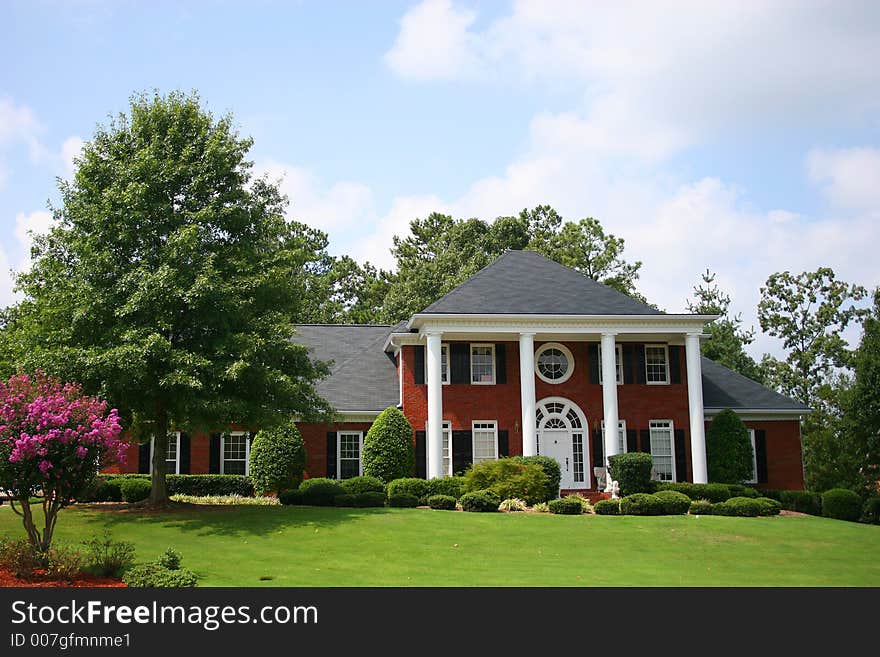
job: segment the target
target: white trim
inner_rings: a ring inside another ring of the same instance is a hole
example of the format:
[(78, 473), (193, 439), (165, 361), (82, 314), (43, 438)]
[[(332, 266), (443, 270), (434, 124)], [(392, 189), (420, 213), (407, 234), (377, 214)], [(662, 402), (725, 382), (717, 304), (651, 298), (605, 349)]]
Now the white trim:
[[(621, 447), (621, 451), (617, 453), (628, 453), (627, 432), (625, 420), (618, 420), (618, 441)], [(605, 436), (605, 422), (604, 418), (601, 422), (601, 436), (604, 446)]]
[[(251, 432), (243, 431), (232, 431), (221, 434), (220, 440), (220, 474), (225, 474), (225, 464), (226, 460), (225, 455), (225, 441), (227, 436), (245, 436), (245, 457), (244, 461), (245, 465), (245, 470), (244, 475), (249, 477), (249, 461), (251, 441), (247, 439), (251, 436)], [(233, 461), (239, 462), (241, 459), (230, 459)]]
[[(470, 371), (469, 376), (471, 385), (495, 385), (497, 380), (496, 363), (496, 351), (494, 343), (469, 343), (470, 357)], [(473, 349), (476, 348), (491, 348), (491, 357), (492, 379), (491, 381), (474, 381), (474, 368)]]
[(744, 481), (743, 483), (757, 484), (758, 482), (757, 464), (756, 453), (756, 430), (751, 428), (747, 428), (752, 448), (752, 454), (753, 474), (752, 478)]
[[(499, 457), (498, 446), (498, 439), (499, 433), (497, 420), (473, 420), (471, 424), (472, 450), (472, 464), (492, 459), (483, 459), (480, 461), (476, 461), (475, 434), (477, 430), (476, 425), (481, 424), (489, 424), (493, 425), (494, 437), (494, 458), (496, 461)], [(488, 428), (482, 427), (481, 426), (480, 431), (488, 431)]]
[[(442, 385), (448, 385), (451, 381), (451, 368), (450, 347), (449, 343), (441, 343), (441, 381)], [(442, 363), (444, 356), (446, 361), (446, 369), (445, 376), (443, 376)]]
[[(570, 315), (548, 314), (499, 314), (459, 313), (453, 314), (417, 313), (412, 316), (407, 324), (407, 329), (421, 329), (430, 324), (432, 329), (447, 332), (448, 328), (457, 324), (467, 325), (490, 324), (511, 332), (518, 332), (533, 329), (538, 333), (547, 326), (579, 328), (586, 332), (600, 333), (611, 330), (618, 332), (701, 332), (705, 325), (717, 319), (720, 315), (663, 314), (627, 315)], [(435, 328), (436, 324), (445, 328)]]
[(448, 455), (448, 467), (446, 470), (445, 476), (452, 476), (453, 472), (453, 453), (452, 434), (451, 421), (447, 420), (444, 420), (442, 430), (443, 438), (443, 442), (446, 447)]
[[(618, 342), (615, 346), (616, 354), (616, 374), (618, 374), (617, 385), (624, 385), (624, 380), (623, 361), (622, 344)], [(598, 346), (598, 354), (599, 360), (598, 365), (599, 385), (603, 384), (602, 354), (601, 341)]]
[(398, 405), (401, 409), (403, 407), (404, 385), (404, 350), (398, 347), (396, 357), (397, 355), (399, 393), (399, 400)]
[[(341, 453), (341, 439), (342, 435), (356, 435), (359, 437), (358, 458), (358, 476), (363, 476), (363, 440), (364, 436), (362, 430), (338, 430), (336, 433), (336, 479), (341, 481), (341, 464), (342, 460)], [(344, 459), (348, 461), (353, 459)]]
[(743, 409), (709, 408), (705, 408), (704, 413), (706, 421), (710, 421), (723, 410), (733, 410), (737, 415), (741, 419), (745, 421), (749, 420), (756, 421), (762, 420), (767, 421), (782, 421), (801, 420), (809, 411), (805, 410), (797, 411), (781, 409)]
[[(649, 446), (651, 449), (652, 460), (653, 458), (653, 438), (651, 434), (653, 428), (650, 424), (654, 423), (668, 423), (670, 445), (672, 482), (677, 482), (676, 460), (675, 453), (675, 432), (673, 419), (650, 419), (648, 423), (649, 437)], [(657, 430), (661, 430), (660, 426)]]
[[(572, 353), (564, 344), (557, 342), (548, 342), (539, 346), (534, 353), (534, 372), (537, 377), (546, 383), (556, 385), (564, 383), (569, 380), (573, 373), (575, 368), (575, 360)], [(541, 354), (550, 349), (554, 349), (560, 351), (564, 355), (568, 362), (568, 368), (562, 377), (558, 379), (551, 379), (545, 376), (540, 370), (539, 363)]]
[[(647, 385), (668, 385), (671, 383), (670, 360), (669, 350), (667, 344), (645, 344), (644, 347), (645, 369), (645, 380)], [(650, 381), (648, 377), (648, 357), (647, 350), (650, 348), (663, 349), (665, 354), (665, 381)]]
[[(552, 403), (563, 404), (562, 413), (556, 415), (563, 417), (569, 426), (570, 435), (577, 432), (582, 434), (582, 444), (584, 463), (584, 482), (574, 482), (578, 484), (577, 488), (589, 489), (592, 485), (593, 470), (590, 451), (591, 439), (591, 430), (585, 414), (578, 404), (568, 398), (556, 396), (550, 396), (537, 401), (535, 406), (536, 412), (533, 421), (537, 426), (539, 435), (547, 418), (552, 414), (548, 413), (546, 406)], [(581, 427), (571, 427), (567, 416), (570, 411), (574, 412), (581, 423)], [(543, 416), (541, 423), (537, 423), (537, 413), (540, 409)], [(572, 439), (572, 457), (573, 455), (573, 437)]]
[[(176, 455), (174, 472), (166, 472), (166, 474), (180, 474), (181, 436), (181, 431), (176, 431), (174, 432), (169, 432), (167, 437), (171, 438), (174, 435), (176, 444), (175, 455)], [(151, 436), (150, 446), (149, 467), (149, 473), (152, 474), (153, 468), (153, 461), (155, 436)], [(165, 458), (166, 464), (169, 459)]]

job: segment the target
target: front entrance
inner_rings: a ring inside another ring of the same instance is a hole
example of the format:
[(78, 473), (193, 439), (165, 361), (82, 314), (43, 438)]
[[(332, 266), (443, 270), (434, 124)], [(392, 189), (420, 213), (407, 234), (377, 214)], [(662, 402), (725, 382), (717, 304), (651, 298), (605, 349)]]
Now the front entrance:
[(560, 489), (589, 489), (591, 485), (587, 439), (588, 424), (585, 417), (579, 407), (569, 400), (562, 398), (547, 398), (536, 403), (536, 416), (538, 447), (538, 454), (551, 457), (559, 463), (561, 474)]

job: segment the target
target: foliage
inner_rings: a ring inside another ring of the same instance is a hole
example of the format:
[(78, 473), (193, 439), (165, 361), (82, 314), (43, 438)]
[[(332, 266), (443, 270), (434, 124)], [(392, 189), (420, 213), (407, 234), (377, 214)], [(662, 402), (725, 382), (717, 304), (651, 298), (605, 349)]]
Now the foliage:
[(763, 509), (760, 515), (770, 516), (779, 514), (782, 508), (782, 504), (777, 500), (766, 497), (756, 497), (755, 500), (763, 506)]
[(302, 437), (294, 422), (290, 421), (275, 428), (262, 430), (257, 433), (250, 448), (250, 476), (256, 491), (261, 494), (276, 493), (282, 490), (297, 488), (301, 482), (306, 462), (306, 451)]
[(780, 501), (783, 505), (783, 509), (813, 515), (821, 515), (821, 499), (818, 494), (808, 491), (785, 490), (780, 493)]
[(565, 497), (565, 499), (578, 502), (581, 506), (583, 514), (590, 514), (594, 513), (593, 507), (588, 499), (578, 494), (573, 494)]
[(124, 479), (120, 478), (114, 478), (96, 477), (77, 497), (77, 502), (119, 502), (122, 500), (121, 493), (121, 485)]
[(758, 490), (751, 486), (740, 484), (728, 484), (727, 487), (731, 497), (748, 497), (755, 498), (762, 497)]
[(240, 495), (219, 495), (199, 496), (179, 494), (174, 494), (169, 498), (174, 502), (190, 504), (220, 506), (276, 506), (280, 504), (279, 498), (270, 496), (245, 497)]
[(542, 502), (532, 506), (532, 511), (539, 513), (549, 513), (549, 504), (546, 502)]
[(0, 537), (0, 567), (9, 570), (15, 577), (26, 579), (32, 578), (34, 570), (42, 565), (45, 553), (40, 551), (27, 539), (16, 539)]
[(620, 499), (605, 499), (597, 502), (594, 507), (595, 513), (598, 515), (620, 515)]
[[(100, 467), (124, 461), (127, 444), (119, 438), (122, 430), (116, 409), (108, 410), (107, 402), (83, 394), (81, 385), (73, 383), (63, 383), (38, 371), (35, 375), (19, 374), (0, 384), (0, 491), (4, 491), (13, 504), (13, 510), (21, 517), (29, 542), (41, 551), (49, 550), (59, 511), (70, 503), (92, 482)], [(33, 497), (39, 498), (44, 518), (42, 532), (37, 526), (32, 506)]]
[(97, 130), (83, 148), (72, 179), (59, 181), (61, 206), (54, 210), (55, 224), (49, 234), (34, 239), (32, 268), (15, 278), (23, 299), (8, 315), (5, 361), (29, 371), (38, 366), (63, 377), (81, 381), (87, 391), (99, 392), (114, 404), (140, 439), (155, 435), (151, 503), (167, 501), (165, 457), (169, 427), (243, 426), (271, 426), (292, 416), (317, 420), (330, 417), (330, 406), (316, 392), (313, 383), (327, 372), (325, 365), (311, 362), (307, 349), (292, 339), (308, 290), (310, 267), (326, 255), (327, 235), (284, 217), (288, 201), (268, 179), (253, 177), (253, 163), (246, 158), (253, 141), (238, 136), (232, 116), (214, 117), (202, 107), (198, 95), (175, 92), (165, 95), (135, 95), (128, 110)]
[(432, 509), (439, 510), (456, 510), (456, 498), (450, 495), (434, 494), (427, 497), (427, 503)]
[(483, 461), (471, 467), (465, 474), (465, 489), (469, 492), (483, 490), (492, 490), (500, 499), (519, 498), (530, 504), (547, 501), (548, 489), (548, 477), (541, 465), (523, 463), (515, 458), (501, 458), (496, 460)]
[(734, 484), (750, 478), (753, 472), (754, 455), (746, 426), (735, 412), (729, 409), (724, 409), (711, 422), (705, 436), (707, 456), (708, 477), (711, 482)]
[(561, 477), (561, 472), (559, 462), (555, 459), (547, 456), (537, 455), (532, 456), (521, 456), (513, 457), (516, 461), (526, 464), (532, 464), (540, 466), (548, 477), (547, 492), (546, 500), (558, 498), (559, 494)]
[(464, 494), (459, 501), (464, 512), (497, 512), (500, 505), (501, 499), (498, 494), (491, 490), (475, 490)]
[(135, 555), (135, 545), (128, 541), (115, 541), (110, 531), (106, 529), (101, 536), (93, 537), (83, 542), (86, 550), (85, 564), (87, 569), (95, 575), (106, 577), (119, 576), (123, 571), (134, 563)]
[(704, 499), (714, 503), (722, 502), (730, 498), (731, 494), (728, 486), (724, 484), (695, 484), (687, 482), (674, 483), (672, 482), (660, 482), (657, 486), (657, 491), (666, 490), (672, 490), (680, 492), (687, 496), (692, 500), (699, 500)]
[(507, 498), (509, 499), (502, 500), (498, 508), (499, 511), (512, 512), (520, 512), (524, 511), (528, 508), (528, 504), (525, 501), (518, 498)]
[(369, 429), (364, 439), (362, 460), (364, 475), (376, 477), (385, 482), (411, 475), (414, 471), (415, 461), (412, 426), (400, 410), (395, 407), (390, 407), (380, 413)]
[(862, 512), (862, 521), (873, 524), (880, 524), (880, 497), (876, 496), (867, 499), (864, 504)]
[(365, 491), (354, 495), (354, 506), (359, 508), (376, 507), (384, 507), (386, 502), (386, 496), (384, 492), (372, 491)]
[(713, 515), (713, 503), (706, 500), (695, 500), (690, 503), (689, 512), (692, 515)]
[(339, 507), (352, 507), (356, 506), (355, 503), (356, 494), (347, 493), (345, 494), (337, 495), (334, 499), (334, 506)]
[(366, 476), (361, 476), (348, 479), (342, 481), (342, 487), (348, 493), (353, 494), (357, 494), (369, 492), (376, 492), (385, 495), (386, 487), (382, 480), (376, 477)]
[(388, 483), (387, 488), (388, 497), (404, 495), (411, 495), (415, 497), (417, 502), (425, 498), (433, 492), (430, 487), (428, 480), (417, 478), (408, 477), (393, 480)]
[(345, 491), (341, 484), (335, 480), (324, 478), (312, 478), (302, 482), (299, 489), (302, 495), (302, 504), (318, 506), (334, 506), (334, 501), (336, 496), (345, 494)]
[(653, 464), (651, 455), (643, 452), (632, 452), (613, 455), (608, 458), (611, 478), (619, 483), (621, 495), (626, 496), (638, 493), (647, 493), (652, 491), (651, 471)]
[(464, 477), (453, 476), (451, 477), (443, 477), (432, 479), (428, 481), (428, 495), (445, 495), (450, 496), (457, 500), (464, 494), (466, 481)]
[(166, 569), (157, 563), (153, 562), (136, 566), (128, 570), (122, 578), (128, 587), (143, 588), (191, 588), (197, 586), (197, 576), (191, 571), (185, 568), (174, 570)]
[(822, 494), (822, 515), (826, 517), (855, 522), (859, 520), (862, 514), (862, 499), (854, 492), (847, 489), (836, 488), (827, 491)]
[(70, 546), (52, 546), (45, 554), (47, 576), (54, 579), (70, 582), (77, 578), (81, 573), (84, 561), (83, 555), (76, 549)]
[(125, 479), (121, 485), (121, 492), (122, 500), (130, 503), (143, 501), (149, 497), (151, 489), (151, 485), (149, 481), (141, 479)]
[(583, 513), (583, 506), (578, 499), (573, 499), (573, 496), (568, 496), (560, 499), (553, 499), (548, 502), (549, 511), (553, 514), (578, 515)]
[(232, 495), (246, 497), (254, 497), (254, 485), (251, 478), (243, 475), (211, 474), (202, 474), (198, 475), (168, 475), (168, 489), (170, 494), (179, 494), (197, 496), (223, 496)]
[(394, 494), (389, 494), (388, 499), (388, 504), (390, 507), (405, 508), (414, 508), (419, 505), (419, 498), (414, 495), (406, 493), (396, 493)]
[(368, 262), (361, 265), (349, 256), (331, 257), (321, 250), (316, 261), (309, 268), (310, 279), (300, 318), (301, 323), (318, 324), (360, 324), (381, 323), (383, 303), (391, 284), (392, 273), (377, 269)]
[(620, 515), (663, 515), (665, 512), (665, 506), (663, 501), (652, 494), (642, 493), (636, 493), (631, 495), (625, 496), (620, 499)]
[(278, 496), (278, 500), (281, 505), (300, 505), (305, 504), (303, 500), (304, 496), (301, 490), (297, 489), (297, 490), (282, 491)]
[(662, 502), (664, 514), (673, 515), (686, 514), (691, 506), (691, 501), (689, 497), (682, 493), (672, 490), (663, 490), (652, 494)]
[(160, 566), (169, 570), (178, 570), (180, 567), (182, 556), (178, 551), (173, 548), (169, 547), (159, 557), (156, 562)]
[(738, 497), (733, 497), (724, 502), (713, 504), (713, 510), (716, 515), (738, 516), (745, 517), (756, 517), (760, 515), (765, 515), (765, 505), (754, 498)]

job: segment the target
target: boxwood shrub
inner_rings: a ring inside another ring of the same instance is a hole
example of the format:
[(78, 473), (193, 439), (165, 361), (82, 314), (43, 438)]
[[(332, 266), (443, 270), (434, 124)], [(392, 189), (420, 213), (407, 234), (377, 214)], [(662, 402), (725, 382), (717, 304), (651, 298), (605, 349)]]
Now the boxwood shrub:
[(594, 510), (597, 515), (620, 515), (620, 499), (605, 499), (597, 502), (594, 506)]
[(190, 588), (197, 586), (197, 577), (192, 571), (182, 568), (170, 570), (154, 562), (135, 566), (128, 570), (123, 577), (123, 581), (130, 587), (143, 588)]
[(466, 493), (461, 497), (459, 501), (464, 511), (471, 512), (497, 512), (501, 499), (496, 493), (490, 490), (479, 490)]
[(775, 500), (781, 503), (781, 495), (782, 491), (775, 489), (761, 489), (758, 491), (761, 496)]
[(297, 489), (297, 490), (282, 491), (278, 496), (279, 502), (283, 505), (300, 505), (304, 504), (303, 499), (303, 492)]
[(774, 499), (767, 497), (759, 497), (755, 500), (764, 506), (761, 515), (766, 516), (778, 515), (783, 507), (780, 502)]
[(364, 475), (377, 477), (385, 482), (412, 475), (415, 468), (415, 460), (413, 436), (413, 428), (402, 412), (397, 408), (392, 406), (381, 412), (374, 421), (364, 438), (362, 459)]
[(639, 493), (650, 493), (655, 489), (651, 480), (651, 471), (653, 464), (652, 458), (650, 454), (639, 452), (617, 454), (609, 457), (610, 475), (612, 479), (618, 481), (621, 495), (626, 496)]
[(662, 501), (653, 494), (643, 493), (636, 493), (620, 499), (620, 511), (621, 515), (636, 515), (645, 516), (662, 515), (664, 512), (664, 505)]
[(501, 458), (496, 460), (485, 461), (471, 467), (465, 475), (466, 488), (468, 492), (490, 490), (500, 499), (516, 498), (522, 499), (530, 505), (548, 500), (548, 478), (542, 466), (530, 463), (524, 463), (515, 458)]
[(549, 511), (553, 514), (576, 515), (583, 513), (583, 504), (577, 499), (573, 499), (571, 496), (559, 499), (553, 499), (548, 502)]
[(454, 476), (433, 479), (428, 481), (428, 489), (427, 496), (438, 495), (443, 495), (450, 496), (457, 500), (465, 493), (465, 481), (464, 477)]
[(406, 477), (408, 478), (401, 478), (390, 481), (387, 486), (387, 493), (389, 498), (401, 495), (410, 495), (415, 497), (417, 502), (427, 497), (429, 493), (429, 483), (426, 479)]
[(250, 474), (255, 490), (261, 494), (267, 494), (297, 488), (303, 479), (303, 472), (306, 462), (306, 452), (304, 442), (295, 422), (289, 421), (277, 427), (258, 431), (252, 443), (249, 456)]
[(385, 507), (386, 497), (384, 492), (372, 491), (366, 491), (355, 495), (354, 505), (359, 508)]
[(840, 488), (828, 490), (822, 494), (822, 515), (825, 517), (850, 521), (859, 521), (862, 511), (862, 502), (860, 496), (851, 490)]
[(692, 500), (707, 500), (711, 502), (722, 502), (730, 498), (730, 491), (728, 486), (724, 484), (696, 484), (685, 482), (676, 483), (668, 482), (662, 482), (657, 484), (657, 490), (672, 490), (683, 493)]
[(558, 461), (548, 456), (536, 455), (532, 456), (521, 456), (513, 457), (516, 461), (526, 464), (538, 465), (544, 472), (548, 478), (546, 489), (546, 500), (556, 499), (559, 495), (561, 476), (561, 469)]
[(438, 494), (428, 496), (427, 501), (428, 505), (433, 509), (440, 510), (456, 510), (456, 498), (450, 495)]
[(392, 507), (403, 508), (414, 508), (418, 506), (419, 502), (419, 498), (411, 494), (403, 493), (396, 493), (388, 496), (388, 505)]
[(302, 503), (306, 505), (321, 506), (334, 506), (336, 496), (345, 494), (346, 492), (338, 481), (326, 478), (312, 478), (302, 482), (299, 489), (302, 494)]
[(341, 484), (347, 493), (352, 494), (359, 494), (369, 492), (375, 492), (385, 494), (386, 487), (383, 481), (376, 477), (368, 476), (359, 476), (350, 478), (342, 481)]
[(692, 515), (714, 515), (714, 504), (706, 500), (696, 500), (691, 502), (689, 512)]
[(753, 487), (741, 484), (727, 484), (728, 492), (729, 490), (730, 497), (740, 497), (757, 498), (761, 496), (760, 492)]
[(122, 500), (126, 502), (139, 502), (148, 498), (151, 491), (151, 482), (144, 479), (129, 479), (123, 481), (121, 485), (121, 492)]
[(688, 513), (691, 505), (691, 500), (684, 494), (677, 491), (669, 490), (662, 490), (653, 495), (660, 500), (663, 506), (663, 512), (667, 515), (679, 515)]
[(784, 490), (780, 492), (780, 500), (784, 509), (813, 515), (821, 515), (821, 499), (819, 495), (808, 491)]
[(862, 521), (867, 523), (876, 524), (880, 524), (880, 497), (870, 497), (864, 503), (862, 515)]
[(722, 504), (731, 512), (726, 515), (746, 517), (756, 517), (762, 514), (766, 507), (755, 498), (741, 497), (733, 497)]
[(354, 507), (356, 506), (355, 502), (356, 494), (345, 493), (334, 497), (334, 506), (339, 507)]

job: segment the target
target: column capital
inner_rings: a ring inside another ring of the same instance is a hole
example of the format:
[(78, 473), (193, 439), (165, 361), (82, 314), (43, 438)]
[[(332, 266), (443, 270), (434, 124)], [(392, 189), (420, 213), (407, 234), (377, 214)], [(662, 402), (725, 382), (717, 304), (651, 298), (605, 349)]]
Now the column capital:
[(430, 330), (424, 331), (424, 335), (427, 337), (442, 337), (443, 333), (442, 331), (438, 330), (432, 330), (434, 329)]
[(603, 331), (600, 335), (604, 338), (609, 337), (615, 338), (618, 334), (617, 332), (606, 331)]
[(521, 331), (519, 334), (520, 337), (530, 337), (534, 338), (536, 334), (535, 332), (525, 331)]

